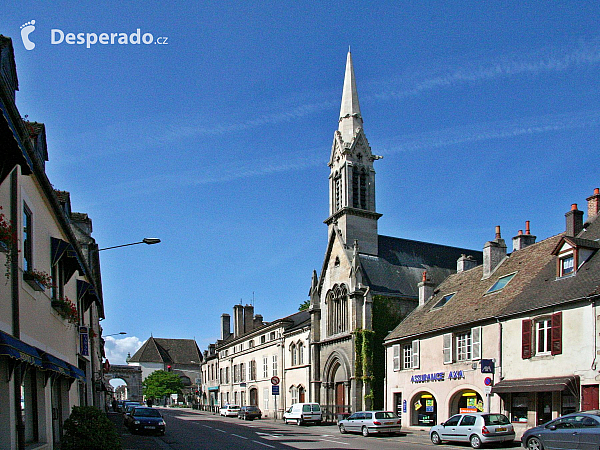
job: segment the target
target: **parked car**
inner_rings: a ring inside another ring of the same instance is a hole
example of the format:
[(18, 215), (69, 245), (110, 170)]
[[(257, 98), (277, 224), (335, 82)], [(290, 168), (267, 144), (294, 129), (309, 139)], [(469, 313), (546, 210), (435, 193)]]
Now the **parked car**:
[(393, 412), (385, 411), (360, 411), (351, 415), (346, 419), (340, 420), (338, 423), (339, 432), (343, 434), (347, 432), (361, 432), (365, 437), (373, 433), (396, 433), (401, 431), (401, 420)]
[(262, 417), (262, 413), (260, 409), (256, 406), (242, 406), (239, 411), (238, 413), (238, 417), (239, 419), (248, 420), (261, 419)]
[(492, 443), (509, 442), (514, 441), (515, 437), (514, 429), (508, 418), (504, 414), (488, 413), (468, 413), (454, 415), (442, 424), (433, 426), (430, 430), (430, 438), (434, 445), (438, 445), (445, 441), (469, 442), (473, 448), (480, 448), (485, 444)]
[(124, 420), (125, 424), (132, 433), (141, 432), (156, 433), (160, 435), (164, 435), (166, 431), (166, 424), (159, 410), (154, 408), (142, 406), (132, 407), (132, 408)]
[(322, 421), (322, 412), (319, 403), (295, 403), (283, 414), (283, 419), (285, 424), (292, 422), (300, 425), (311, 422), (318, 424)]
[(587, 411), (568, 414), (526, 431), (523, 435), (521, 440), (523, 447), (532, 450), (553, 449), (557, 448), (573, 450), (586, 450), (591, 449), (598, 450), (600, 447), (600, 411)]
[(223, 416), (227, 417), (231, 416), (236, 418), (240, 410), (240, 406), (238, 405), (233, 405), (229, 404), (220, 408), (220, 415)]
[(122, 408), (123, 408), (123, 414), (125, 415), (129, 414), (132, 408), (136, 407), (145, 406), (139, 402), (125, 401)]

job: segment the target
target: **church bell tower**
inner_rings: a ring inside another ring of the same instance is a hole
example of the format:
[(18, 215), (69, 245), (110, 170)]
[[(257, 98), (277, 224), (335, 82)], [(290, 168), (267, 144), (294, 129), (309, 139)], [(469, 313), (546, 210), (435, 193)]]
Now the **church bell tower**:
[(377, 221), (382, 215), (376, 212), (375, 197), (375, 173), (372, 162), (382, 157), (373, 155), (363, 130), (363, 121), (360, 110), (351, 54), (349, 50), (347, 58), (338, 128), (334, 135), (330, 161), (329, 192), (329, 216), (326, 222), (330, 235), (334, 228), (338, 230), (347, 248), (351, 249), (356, 239), (361, 253), (378, 255), (378, 238)]

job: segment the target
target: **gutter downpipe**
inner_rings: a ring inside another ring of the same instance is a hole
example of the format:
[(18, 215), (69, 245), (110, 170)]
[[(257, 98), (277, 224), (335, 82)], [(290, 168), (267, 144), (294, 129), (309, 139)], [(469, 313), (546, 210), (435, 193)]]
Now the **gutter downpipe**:
[[(503, 328), (501, 320), (497, 317), (496, 319), (499, 327), (499, 332), (498, 355), (499, 359), (498, 363), (499, 379), (501, 382), (504, 377), (502, 372), (503, 366), (502, 361), (503, 363)], [(488, 406), (487, 404), (488, 413), (491, 412), (491, 393), (488, 402)], [(495, 385), (495, 379), (494, 382)]]

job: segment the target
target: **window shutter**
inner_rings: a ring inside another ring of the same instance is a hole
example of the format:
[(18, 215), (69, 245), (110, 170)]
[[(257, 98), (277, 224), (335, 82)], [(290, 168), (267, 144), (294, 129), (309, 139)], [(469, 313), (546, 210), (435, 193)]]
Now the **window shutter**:
[(552, 315), (551, 320), (551, 355), (557, 355), (562, 353), (562, 312), (559, 312)]
[(472, 360), (481, 360), (481, 327), (475, 327), (471, 329), (472, 351)]
[(453, 336), (452, 333), (448, 333), (443, 335), (443, 356), (444, 364), (449, 364), (453, 362), (452, 347)]
[(412, 368), (414, 369), (419, 368), (420, 364), (420, 356), (419, 352), (420, 348), (420, 341), (415, 339), (412, 343), (411, 367)]
[(396, 371), (400, 370), (400, 346), (399, 344), (395, 344), (394, 346), (393, 344), (393, 370)]
[(527, 359), (531, 358), (532, 354), (532, 320), (528, 319), (522, 320), (522, 359)]

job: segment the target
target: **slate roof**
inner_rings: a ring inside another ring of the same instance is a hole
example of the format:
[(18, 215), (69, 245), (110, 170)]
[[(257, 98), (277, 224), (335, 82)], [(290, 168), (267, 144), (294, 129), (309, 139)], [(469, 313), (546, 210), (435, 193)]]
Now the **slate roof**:
[[(386, 340), (397, 339), (434, 332), (466, 324), (493, 318), (503, 312), (507, 307), (532, 281), (540, 271), (556, 258), (550, 253), (562, 236), (558, 235), (514, 252), (501, 263), (489, 278), (482, 280), (483, 269), (481, 265), (463, 272), (451, 275), (439, 285), (431, 299), (423, 305), (418, 307), (386, 337)], [(514, 277), (502, 290), (491, 293), (486, 293), (499, 278), (514, 273)], [(445, 295), (456, 294), (441, 308), (433, 308)]]
[(137, 352), (130, 358), (129, 362), (156, 362), (178, 364), (195, 364), (191, 362), (193, 361), (197, 363), (202, 361), (202, 355), (195, 341), (191, 339), (167, 339), (150, 337)]
[[(587, 227), (575, 238), (559, 234), (514, 252), (503, 261), (488, 279), (482, 281), (482, 266), (450, 276), (439, 285), (431, 299), (416, 309), (387, 336), (386, 340), (401, 339), (413, 336), (437, 332), (479, 322), (487, 321), (571, 302), (600, 294), (600, 251), (596, 251), (573, 275), (557, 278), (557, 256), (552, 252), (563, 240), (594, 248), (600, 239), (600, 216), (596, 216), (589, 222)], [(502, 290), (492, 293), (486, 293), (500, 277), (515, 273), (511, 280)], [(456, 294), (441, 308), (433, 308), (443, 297), (452, 293)]]
[(378, 257), (360, 254), (360, 261), (363, 271), (365, 284), (371, 287), (372, 293), (377, 294), (418, 298), (418, 291), (417, 284), (422, 280), (422, 272), (426, 270), (430, 280), (437, 284), (456, 271), (457, 260), (464, 254), (473, 256), (479, 265), (482, 261), (482, 252), (478, 251), (435, 244), (380, 235), (378, 237), (379, 253)]

